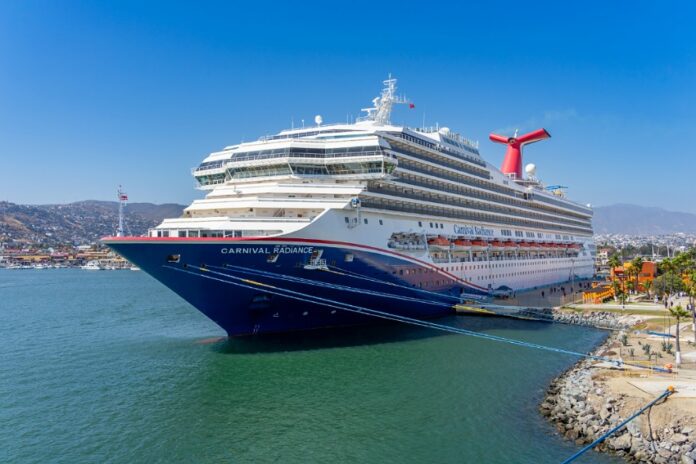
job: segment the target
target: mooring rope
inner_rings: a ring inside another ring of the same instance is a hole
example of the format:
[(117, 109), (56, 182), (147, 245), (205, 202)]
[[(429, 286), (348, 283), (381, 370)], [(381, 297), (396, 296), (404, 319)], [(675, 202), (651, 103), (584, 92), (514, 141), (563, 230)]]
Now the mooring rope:
[[(432, 322), (372, 309), (308, 294), (245, 278), (211, 270), (206, 267), (184, 264), (184, 269), (166, 264), (164, 267), (181, 272), (243, 288), (255, 290), (261, 290), (266, 293), (299, 301), (379, 318), (442, 331), (452, 333), (471, 336), (477, 338), (547, 351), (622, 365), (631, 366), (644, 369), (651, 369), (663, 372), (669, 372), (665, 369), (621, 362), (605, 357), (528, 342), (482, 333)], [(233, 280), (228, 280), (212, 276), (207, 274), (214, 274)], [(196, 269), (201, 272), (190, 271), (186, 268)]]
[(411, 287), (393, 282), (391, 282), (373, 277), (367, 276), (337, 267), (338, 266), (328, 266), (329, 268), (328, 272), (330, 272), (357, 279), (395, 287), (418, 291), (418, 292), (426, 294), (435, 295), (439, 297), (444, 297), (452, 299), (458, 302), (460, 301), (460, 297), (440, 293), (425, 289), (419, 288)]
[(566, 464), (570, 463), (605, 440), (632, 420), (634, 419), (660, 401), (667, 398), (675, 392), (674, 387), (670, 386), (659, 396), (647, 404), (624, 421), (604, 434), (588, 445), (583, 448), (561, 463), (562, 464)]
[[(310, 279), (283, 275), (266, 271), (256, 270), (240, 266), (228, 265), (222, 266), (206, 265), (207, 268), (226, 270), (236, 270), (243, 273), (296, 283), (301, 283), (311, 285), (319, 285), (328, 288), (362, 294), (367, 294), (406, 301), (455, 309), (453, 305), (445, 302), (428, 300), (372, 290), (348, 286)], [(449, 295), (440, 295), (444, 297)]]

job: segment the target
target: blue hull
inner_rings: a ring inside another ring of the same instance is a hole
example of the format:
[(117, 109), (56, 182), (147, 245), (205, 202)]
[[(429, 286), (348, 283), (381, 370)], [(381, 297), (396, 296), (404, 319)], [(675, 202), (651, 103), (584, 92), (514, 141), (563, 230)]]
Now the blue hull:
[[(419, 318), (432, 318), (453, 313), (453, 307), (462, 293), (485, 293), (483, 289), (473, 286), (430, 265), (395, 253), (349, 244), (321, 241), (280, 239), (272, 240), (192, 240), (112, 238), (104, 240), (106, 244), (171, 289), (224, 329), (231, 336), (284, 332), (372, 323), (376, 321), (375, 317), (349, 311), (339, 304), (350, 305), (351, 309), (366, 308), (391, 314)], [(307, 265), (313, 262), (319, 249), (327, 267), (317, 269)]]

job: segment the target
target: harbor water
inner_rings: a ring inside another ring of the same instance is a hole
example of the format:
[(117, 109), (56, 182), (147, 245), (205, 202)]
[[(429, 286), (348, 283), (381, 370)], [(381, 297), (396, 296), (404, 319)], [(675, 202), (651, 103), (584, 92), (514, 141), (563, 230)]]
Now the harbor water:
[[(222, 331), (186, 303), (143, 272), (60, 270), (0, 270), (0, 462), (17, 463), (224, 463), (356, 463), (556, 463), (580, 448), (561, 439), (536, 410), (546, 387), (551, 380), (575, 361), (572, 357), (457, 335), (438, 334), (426, 329), (397, 325), (384, 325), (260, 339), (224, 340)], [(581, 351), (588, 351), (606, 336), (602, 331), (571, 326), (478, 317), (450, 317), (441, 322), (498, 335)], [(591, 452), (577, 462), (618, 463), (622, 460)]]

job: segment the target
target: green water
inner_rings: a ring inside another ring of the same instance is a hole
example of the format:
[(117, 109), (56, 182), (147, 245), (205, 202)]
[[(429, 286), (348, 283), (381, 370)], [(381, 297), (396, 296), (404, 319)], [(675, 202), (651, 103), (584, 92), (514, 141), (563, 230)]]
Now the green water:
[[(17, 463), (228, 463), (356, 463), (549, 463), (559, 462), (579, 448), (557, 437), (553, 428), (538, 415), (536, 408), (549, 381), (573, 362), (572, 358), (456, 335), (438, 335), (423, 329), (394, 325), (265, 340), (207, 342), (223, 332), (188, 305), (141, 271), (0, 270), (0, 462)], [(489, 333), (585, 351), (604, 337), (600, 331), (567, 326), (493, 319), (454, 317), (442, 321)], [(621, 462), (593, 452), (578, 462)]]

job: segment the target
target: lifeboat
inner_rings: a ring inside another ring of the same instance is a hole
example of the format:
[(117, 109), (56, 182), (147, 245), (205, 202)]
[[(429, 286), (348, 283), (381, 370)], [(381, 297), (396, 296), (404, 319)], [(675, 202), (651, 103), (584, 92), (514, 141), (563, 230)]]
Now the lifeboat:
[(505, 251), (514, 251), (518, 248), (518, 244), (510, 240), (503, 242), (503, 245), (505, 249)]
[(443, 237), (439, 236), (432, 238), (428, 239), (428, 245), (430, 249), (446, 251), (450, 249), (451, 244), (449, 240)]
[(462, 239), (456, 239), (453, 243), (453, 250), (456, 251), (469, 251), (472, 247), (472, 243), (470, 240)]
[(582, 245), (578, 243), (571, 243), (573, 244), (568, 244), (567, 252), (570, 253), (578, 253), (581, 251), (582, 247)]
[(499, 251), (503, 249), (504, 247), (502, 242), (498, 240), (494, 240), (490, 242), (491, 249), (494, 251)]
[(488, 245), (487, 241), (481, 240), (474, 240), (471, 242), (472, 246), (472, 250), (475, 251), (483, 251), (487, 249)]

